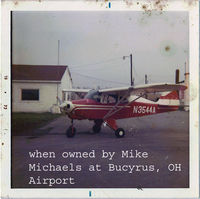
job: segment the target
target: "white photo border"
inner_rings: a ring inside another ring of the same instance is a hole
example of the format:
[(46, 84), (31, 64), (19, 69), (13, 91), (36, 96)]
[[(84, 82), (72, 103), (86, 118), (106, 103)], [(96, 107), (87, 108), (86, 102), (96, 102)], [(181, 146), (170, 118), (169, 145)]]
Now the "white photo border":
[(190, 77), (190, 113), (189, 126), (190, 130), (189, 143), (190, 148), (189, 155), (190, 160), (189, 169), (189, 180), (190, 188), (152, 188), (140, 190), (136, 189), (115, 189), (101, 188), (97, 189), (93, 188), (86, 188), (82, 189), (78, 188), (42, 189), (44, 188), (35, 189), (17, 189), (11, 188), (11, 66), (11, 11), (77, 11), (75, 10), (83, 11), (142, 11), (141, 4), (150, 4), (153, 2), (148, 0), (144, 1), (139, 0), (140, 4), (138, 6), (137, 1), (128, 1), (130, 4), (125, 1), (47, 1), (43, 0), (35, 1), (15, 1), (3, 0), (1, 5), (2, 9), (1, 16), (1, 57), (2, 93), (1, 100), (2, 104), (1, 125), (1, 150), (1, 198), (91, 198), (88, 193), (92, 190), (92, 198), (174, 198), (198, 198), (199, 192), (199, 27), (199, 1), (195, 0), (191, 3), (187, 0), (180, 0), (166, 1), (167, 5), (162, 11), (189, 11), (189, 55)]

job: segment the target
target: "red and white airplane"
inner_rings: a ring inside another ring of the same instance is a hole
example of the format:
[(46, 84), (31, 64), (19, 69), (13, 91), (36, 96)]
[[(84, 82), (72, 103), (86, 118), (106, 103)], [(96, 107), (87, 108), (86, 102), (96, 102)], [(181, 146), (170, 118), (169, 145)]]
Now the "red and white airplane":
[[(66, 101), (60, 105), (61, 112), (66, 113), (71, 120), (71, 125), (68, 129), (66, 133), (67, 137), (74, 137), (76, 130), (73, 124), (73, 120), (76, 119), (81, 120), (86, 119), (94, 121), (93, 131), (96, 133), (100, 132), (103, 123), (115, 131), (115, 135), (119, 138), (124, 137), (125, 133), (124, 129), (118, 128), (116, 120), (121, 119), (134, 117), (138, 117), (156, 114), (166, 112), (179, 110), (178, 109), (180, 106), (179, 91), (184, 91), (186, 88), (186, 86), (177, 84), (149, 84), (142, 86), (136, 86), (116, 88), (105, 89), (95, 90), (79, 89), (75, 89), (63, 90), (63, 92), (74, 92), (79, 94), (84, 93), (86, 94), (84, 98), (79, 100)], [(145, 98), (148, 93), (157, 93), (164, 92), (157, 101), (153, 101)]]

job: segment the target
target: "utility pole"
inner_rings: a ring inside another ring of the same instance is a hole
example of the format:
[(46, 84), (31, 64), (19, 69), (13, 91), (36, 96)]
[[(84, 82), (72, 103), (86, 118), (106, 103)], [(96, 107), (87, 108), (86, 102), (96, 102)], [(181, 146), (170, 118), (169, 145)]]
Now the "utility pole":
[[(145, 84), (148, 84), (148, 81), (146, 73), (145, 76)], [(144, 96), (147, 100), (147, 94), (146, 94)]]
[(58, 58), (57, 63), (59, 66), (59, 60), (60, 48), (60, 40), (58, 40)]
[(146, 73), (145, 76), (145, 84), (148, 84), (148, 81)]
[(179, 69), (176, 69), (175, 78), (175, 82), (176, 84), (180, 83), (179, 78), (180, 74), (179, 76), (180, 72)]
[(131, 80), (131, 86), (134, 86), (133, 78), (132, 75), (133, 77), (132, 70), (132, 54), (130, 54), (130, 65), (131, 69), (130, 74), (131, 72), (131, 78), (130, 76)]
[(130, 80), (131, 86), (134, 86), (134, 83), (132, 71), (132, 54), (128, 55), (130, 56), (123, 56), (123, 59), (127, 58), (125, 57), (130, 57)]

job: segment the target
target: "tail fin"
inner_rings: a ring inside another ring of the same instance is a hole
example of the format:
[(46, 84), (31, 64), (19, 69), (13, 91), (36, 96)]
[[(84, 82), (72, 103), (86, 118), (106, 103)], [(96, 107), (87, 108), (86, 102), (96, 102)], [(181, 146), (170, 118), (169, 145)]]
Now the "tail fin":
[(157, 103), (163, 105), (179, 106), (180, 104), (179, 96), (177, 91), (174, 91), (170, 92), (165, 92), (165, 94), (161, 95), (161, 96), (158, 101)]

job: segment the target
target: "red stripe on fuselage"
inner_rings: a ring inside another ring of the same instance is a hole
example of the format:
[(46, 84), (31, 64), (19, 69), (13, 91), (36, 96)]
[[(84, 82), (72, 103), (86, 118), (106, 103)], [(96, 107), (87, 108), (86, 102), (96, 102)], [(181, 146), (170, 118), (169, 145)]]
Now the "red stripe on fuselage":
[(134, 117), (143, 117), (141, 116), (156, 114), (170, 111), (174, 111), (178, 109), (178, 106), (170, 106), (146, 103), (138, 102), (133, 102), (127, 105), (128, 104), (119, 104), (116, 108), (114, 103), (108, 104), (103, 104), (90, 99), (83, 99), (81, 100), (75, 100), (71, 102), (75, 105), (75, 107), (69, 116), (73, 119), (88, 119), (92, 120), (99, 119), (103, 119), (106, 114), (111, 110), (113, 112), (118, 109), (122, 108), (122, 109), (111, 115), (110, 118), (115, 119), (120, 119)]

